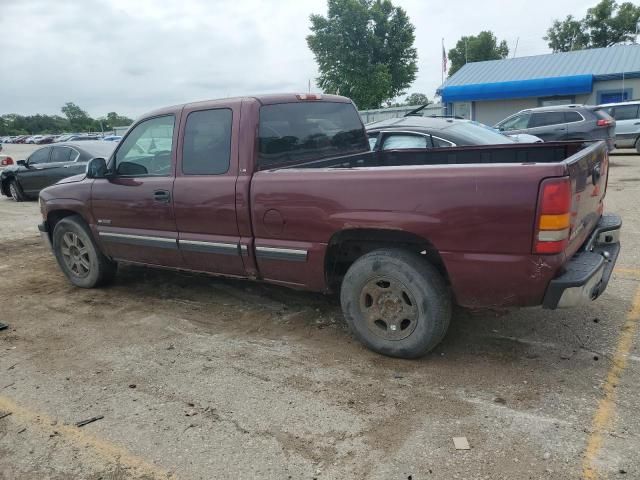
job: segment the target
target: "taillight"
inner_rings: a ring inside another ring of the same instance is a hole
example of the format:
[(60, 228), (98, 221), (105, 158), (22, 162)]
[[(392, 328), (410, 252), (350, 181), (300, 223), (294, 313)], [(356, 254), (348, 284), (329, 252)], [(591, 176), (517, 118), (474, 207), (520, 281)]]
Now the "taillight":
[(600, 119), (598, 120), (597, 121), (597, 126), (601, 127), (605, 127), (609, 126), (613, 124), (613, 120), (609, 119)]
[(13, 165), (14, 163), (13, 159), (10, 157), (6, 157), (1, 160), (0, 161), (0, 166), (4, 166)]
[(571, 183), (569, 177), (548, 179), (542, 182), (540, 189), (540, 197), (537, 216), (533, 252), (540, 254), (553, 254), (562, 252), (567, 245), (570, 232), (571, 220)]

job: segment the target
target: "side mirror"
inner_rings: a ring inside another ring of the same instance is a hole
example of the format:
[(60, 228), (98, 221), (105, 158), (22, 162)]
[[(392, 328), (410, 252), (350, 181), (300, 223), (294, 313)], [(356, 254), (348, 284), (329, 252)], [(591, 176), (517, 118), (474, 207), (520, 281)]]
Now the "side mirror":
[(23, 166), (27, 166), (27, 162), (24, 160), (19, 160), (15, 163), (18, 165)]
[(91, 179), (104, 178), (106, 177), (108, 172), (106, 159), (101, 157), (94, 157), (87, 162), (86, 176)]

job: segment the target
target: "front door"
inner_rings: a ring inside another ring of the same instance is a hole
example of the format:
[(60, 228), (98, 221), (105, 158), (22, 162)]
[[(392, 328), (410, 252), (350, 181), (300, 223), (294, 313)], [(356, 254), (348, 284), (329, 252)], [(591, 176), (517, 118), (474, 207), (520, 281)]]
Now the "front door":
[(26, 168), (19, 171), (18, 178), (20, 186), (25, 194), (30, 195), (36, 195), (40, 190), (46, 186), (47, 172), (50, 166), (49, 161), (50, 157), (51, 147), (44, 147), (33, 152), (27, 160), (26, 164)]
[(92, 188), (92, 209), (100, 241), (109, 255), (118, 260), (172, 267), (183, 266), (177, 243), (177, 232), (174, 213), (172, 191), (175, 178), (175, 148), (177, 137), (177, 119), (172, 115), (165, 115), (146, 120), (133, 127), (109, 160), (109, 178), (94, 180)]
[(183, 111), (182, 118), (184, 137), (181, 148), (173, 191), (177, 227), (179, 234), (179, 247), (187, 268), (225, 275), (244, 276), (245, 272), (242, 256), (248, 249), (241, 246), (236, 214), (236, 182), (238, 174), (238, 137), (240, 112), (239, 108), (212, 108), (206, 109), (188, 108)]

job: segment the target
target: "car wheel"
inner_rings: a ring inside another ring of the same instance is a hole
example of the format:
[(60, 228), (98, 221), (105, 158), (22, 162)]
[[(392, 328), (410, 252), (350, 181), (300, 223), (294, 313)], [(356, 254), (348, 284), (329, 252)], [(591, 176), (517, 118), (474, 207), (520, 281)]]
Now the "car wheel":
[(639, 139), (637, 139), (635, 144), (635, 148), (638, 153), (640, 153), (640, 137), (637, 138)]
[(26, 200), (26, 197), (23, 192), (20, 186), (16, 180), (11, 180), (10, 184), (9, 185), (9, 189), (10, 195), (13, 200), (17, 202), (22, 202)]
[(347, 271), (341, 286), (341, 304), (346, 321), (356, 337), (369, 348), (384, 355), (403, 358), (415, 358), (423, 356), (435, 347), (443, 338), (450, 322), (452, 305), (450, 292), (440, 273), (420, 255), (398, 249), (379, 249), (360, 257)]
[(92, 288), (103, 285), (114, 279), (117, 269), (117, 264), (109, 259), (98, 249), (88, 228), (83, 220), (78, 215), (62, 218), (55, 226), (53, 234), (53, 248), (55, 256), (60, 267), (72, 284), (82, 288)]

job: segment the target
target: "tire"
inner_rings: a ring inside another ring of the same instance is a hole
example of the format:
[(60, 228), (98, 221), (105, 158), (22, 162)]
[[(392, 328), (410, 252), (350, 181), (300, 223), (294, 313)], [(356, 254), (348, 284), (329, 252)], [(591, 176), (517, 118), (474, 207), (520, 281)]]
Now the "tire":
[(18, 183), (15, 179), (10, 181), (9, 186), (9, 192), (12, 199), (17, 202), (22, 202), (27, 199)]
[(107, 284), (114, 279), (117, 269), (117, 263), (110, 260), (99, 250), (93, 239), (88, 227), (81, 217), (74, 215), (62, 219), (55, 226), (53, 234), (53, 248), (56, 259), (60, 267), (72, 284), (82, 288), (92, 288)]
[(379, 249), (360, 257), (347, 271), (341, 286), (341, 305), (346, 320), (356, 338), (373, 351), (389, 356), (409, 359), (423, 356), (433, 349), (444, 337), (450, 323), (452, 304), (450, 292), (439, 272), (420, 255), (398, 249)]
[(635, 143), (635, 147), (636, 151), (640, 154), (640, 138), (639, 136)]

